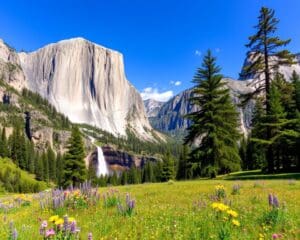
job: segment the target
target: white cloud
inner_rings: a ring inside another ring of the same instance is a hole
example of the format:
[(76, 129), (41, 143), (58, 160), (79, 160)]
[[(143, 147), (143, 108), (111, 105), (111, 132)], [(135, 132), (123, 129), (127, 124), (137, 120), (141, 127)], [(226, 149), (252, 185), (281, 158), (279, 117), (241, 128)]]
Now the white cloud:
[(197, 56), (201, 56), (202, 54), (202, 52), (198, 50), (195, 50), (195, 55)]
[(181, 81), (170, 81), (170, 84), (176, 86), (180, 86), (181, 85)]
[(174, 95), (172, 91), (159, 92), (157, 88), (148, 87), (142, 90), (144, 91), (141, 92), (141, 96), (143, 100), (152, 99), (156, 100), (157, 101), (165, 102), (169, 100)]
[(173, 84), (176, 86), (180, 86), (181, 85), (181, 81), (177, 81)]

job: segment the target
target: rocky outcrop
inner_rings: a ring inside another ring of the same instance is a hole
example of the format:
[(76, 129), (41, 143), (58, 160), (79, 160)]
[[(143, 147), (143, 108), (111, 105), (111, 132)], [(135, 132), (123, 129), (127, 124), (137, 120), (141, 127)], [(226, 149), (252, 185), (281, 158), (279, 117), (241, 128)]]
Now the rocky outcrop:
[(141, 97), (137, 91), (127, 80), (125, 74), (122, 54), (93, 43), (81, 38), (75, 38), (48, 45), (32, 53), (19, 53), (20, 63), (27, 80), (29, 89), (37, 92), (47, 99), (61, 112), (68, 116), (71, 121), (78, 123), (85, 123), (96, 126), (115, 135), (126, 135), (127, 126), (130, 126), (138, 136), (144, 139), (149, 139), (153, 138), (151, 134), (151, 127), (147, 119)]
[(0, 78), (8, 83), (15, 88), (15, 89), (20, 90), (27, 86), (25, 78), (25, 76), (20, 65), (20, 61), (18, 55), (13, 48), (9, 47), (4, 41), (0, 39)]

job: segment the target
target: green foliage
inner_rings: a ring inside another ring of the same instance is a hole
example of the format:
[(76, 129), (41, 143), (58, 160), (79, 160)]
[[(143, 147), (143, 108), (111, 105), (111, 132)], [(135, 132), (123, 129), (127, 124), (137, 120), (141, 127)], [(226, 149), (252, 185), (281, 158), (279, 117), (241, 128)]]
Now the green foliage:
[(179, 180), (184, 180), (188, 179), (188, 161), (189, 147), (187, 145), (183, 145), (183, 147), (181, 151), (178, 163), (176, 179)]
[(238, 130), (238, 114), (231, 100), (228, 88), (226, 88), (226, 83), (222, 81), (222, 75), (219, 74), (220, 69), (216, 64), (216, 59), (209, 50), (203, 59), (202, 68), (198, 69), (193, 81), (196, 85), (193, 91), (193, 97), (190, 99), (193, 105), (199, 106), (200, 110), (187, 115), (187, 117), (193, 122), (188, 129), (188, 134), (185, 139), (185, 143), (192, 145), (197, 140), (201, 139), (201, 143), (195, 147), (190, 154), (191, 167), (193, 171), (193, 176), (197, 176), (201, 175), (212, 176), (213, 172), (223, 173), (240, 170), (240, 158), (238, 152), (238, 147), (237, 142), (240, 137)]
[[(279, 21), (275, 16), (275, 11), (262, 6), (258, 20), (258, 25), (254, 27), (258, 30), (255, 34), (249, 37), (249, 42), (246, 46), (249, 48), (248, 57), (251, 61), (251, 63), (245, 66), (241, 74), (242, 78), (252, 77), (262, 74), (263, 79), (260, 78), (252, 84), (259, 87), (255, 88), (257, 89), (245, 98), (248, 99), (259, 94), (264, 94), (264, 98), (266, 107), (265, 110), (266, 118), (270, 118), (274, 120), (274, 111), (278, 111), (278, 115), (281, 110), (278, 101), (274, 88), (271, 88), (271, 80), (274, 80), (275, 76), (280, 65), (290, 65), (294, 63), (294, 56), (287, 50), (281, 48), (285, 47), (291, 40), (282, 40), (274, 34), (277, 32), (277, 25)], [(266, 135), (262, 138), (258, 138), (257, 142), (265, 144), (266, 150), (267, 168), (269, 172), (274, 172), (274, 154), (271, 143), (274, 135), (271, 125), (267, 124), (265, 127)], [(276, 57), (276, 61), (272, 60), (271, 57)]]
[(6, 158), (0, 158), (0, 185), (2, 185), (6, 191), (11, 192), (21, 192), (25, 193), (32, 192), (38, 192), (45, 189), (47, 185), (43, 182), (35, 180), (33, 175), (31, 175), (17, 167), (10, 159)]
[(72, 129), (72, 133), (68, 143), (68, 151), (65, 156), (64, 161), (64, 173), (63, 186), (66, 187), (73, 185), (74, 186), (79, 186), (79, 184), (84, 182), (86, 179), (86, 169), (84, 159), (85, 157), (84, 146), (80, 131), (77, 127), (73, 127)]
[(174, 158), (170, 155), (172, 154), (168, 153), (164, 156), (163, 161), (162, 169), (161, 180), (165, 182), (166, 182), (170, 180), (174, 179), (175, 175), (175, 167)]

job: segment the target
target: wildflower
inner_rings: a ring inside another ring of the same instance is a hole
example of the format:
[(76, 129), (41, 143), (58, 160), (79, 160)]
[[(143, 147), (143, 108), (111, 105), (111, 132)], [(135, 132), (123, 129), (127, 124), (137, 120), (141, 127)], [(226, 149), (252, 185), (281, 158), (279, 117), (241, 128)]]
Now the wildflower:
[(71, 217), (70, 218), (69, 216), (68, 221), (71, 223), (75, 221), (75, 218)]
[(273, 235), (272, 233), (272, 239), (278, 239), (282, 237), (282, 236), (283, 235), (279, 234), (274, 233)]
[(77, 231), (76, 225), (76, 221), (75, 220), (71, 222), (70, 229), (71, 233), (76, 233)]
[(232, 224), (236, 226), (240, 226), (240, 222), (238, 220), (234, 219), (232, 220)]
[(238, 215), (239, 214), (235, 211), (230, 209), (228, 211), (227, 209), (227, 214), (231, 216), (232, 217), (237, 217)]
[(15, 228), (12, 233), (12, 238), (13, 240), (17, 240), (18, 234), (16, 228)]
[(92, 234), (91, 231), (88, 235), (88, 240), (93, 240)]
[(55, 231), (52, 229), (50, 229), (46, 231), (45, 237), (47, 238), (55, 235)]
[(55, 216), (51, 216), (49, 219), (49, 222), (54, 222), (59, 219), (59, 216), (57, 215), (53, 215)]
[(211, 205), (213, 209), (215, 209), (219, 211), (223, 211), (221, 212), (228, 210), (229, 208), (230, 207), (222, 203), (214, 202), (216, 203), (212, 203), (212, 205)]
[(60, 225), (64, 223), (64, 220), (61, 218), (60, 218), (55, 221), (55, 225)]
[(273, 195), (271, 194), (268, 195), (269, 206), (273, 206)]
[(41, 225), (41, 228), (47, 228), (48, 224), (47, 225), (47, 221), (44, 220)]

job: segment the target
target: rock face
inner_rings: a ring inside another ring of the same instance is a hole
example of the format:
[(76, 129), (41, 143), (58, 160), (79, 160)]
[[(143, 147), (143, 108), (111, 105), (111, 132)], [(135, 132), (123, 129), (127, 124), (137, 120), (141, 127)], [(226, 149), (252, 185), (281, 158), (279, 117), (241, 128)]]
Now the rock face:
[(153, 117), (157, 116), (158, 112), (163, 104), (164, 104), (164, 102), (160, 102), (152, 99), (147, 99), (149, 100), (144, 100), (144, 104), (146, 112), (147, 117), (150, 118), (148, 117)]
[[(169, 133), (180, 136), (184, 134), (187, 127), (192, 123), (188, 119), (184, 118), (184, 116), (199, 109), (197, 107), (192, 105), (189, 100), (191, 96), (192, 90), (191, 88), (180, 93), (162, 105), (158, 112), (156, 116), (150, 117), (149, 119), (151, 123), (154, 128), (164, 132)], [(226, 81), (233, 101), (238, 107), (237, 108), (240, 114), (240, 129), (243, 134), (247, 135), (251, 125), (252, 111), (254, 106), (254, 102), (250, 101), (246, 106), (242, 108), (238, 106), (240, 102), (239, 95), (247, 93), (254, 90), (249, 85), (248, 87), (249, 81), (239, 81), (227, 78), (222, 81)]]
[(20, 65), (20, 62), (19, 57), (15, 50), (8, 46), (4, 41), (0, 39), (0, 78), (6, 81), (7, 82), (16, 89), (20, 90), (27, 86), (27, 82), (26, 82), (24, 74)]
[(136, 134), (144, 139), (151, 139), (152, 136), (150, 132), (151, 128), (146, 116), (142, 100), (136, 89), (127, 81), (124, 70), (123, 58), (121, 54), (117, 52), (95, 44), (81, 38), (75, 38), (48, 45), (32, 53), (19, 53), (21, 67), (25, 74), (29, 89), (37, 92), (47, 99), (61, 112), (68, 116), (71, 121), (78, 123), (85, 123), (96, 126), (116, 135), (126, 135), (126, 129), (128, 125)]

